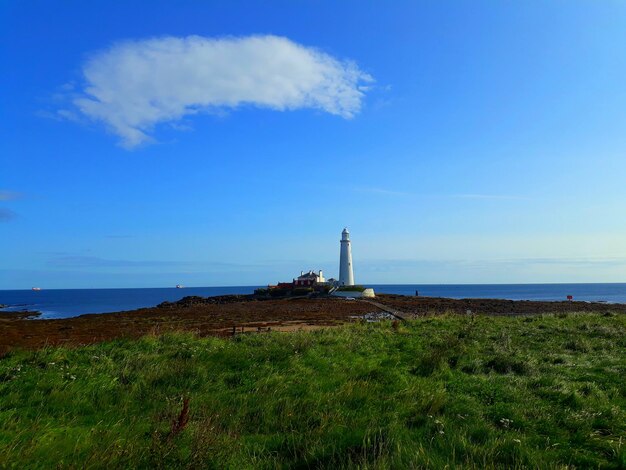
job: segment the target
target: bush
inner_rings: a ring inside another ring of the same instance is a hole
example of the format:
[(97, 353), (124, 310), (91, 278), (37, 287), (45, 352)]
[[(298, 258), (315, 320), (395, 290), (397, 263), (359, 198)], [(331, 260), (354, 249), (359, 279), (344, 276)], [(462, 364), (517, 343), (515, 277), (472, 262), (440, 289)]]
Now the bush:
[(363, 286), (359, 285), (355, 285), (353, 286), (342, 286), (337, 289), (337, 291), (346, 292), (363, 292), (366, 288)]
[(270, 296), (275, 297), (285, 297), (289, 295), (291, 291), (287, 289), (271, 289), (269, 292)]
[(306, 295), (313, 292), (313, 288), (309, 287), (297, 287), (299, 288), (294, 288), (292, 291), (292, 295)]

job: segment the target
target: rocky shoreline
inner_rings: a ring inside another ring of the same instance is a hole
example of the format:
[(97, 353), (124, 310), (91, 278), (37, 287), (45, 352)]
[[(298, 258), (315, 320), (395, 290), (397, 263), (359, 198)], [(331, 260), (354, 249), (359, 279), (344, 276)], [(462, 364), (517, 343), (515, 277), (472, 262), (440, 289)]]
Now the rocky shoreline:
[(186, 297), (176, 302), (164, 302), (155, 307), (112, 313), (82, 315), (77, 317), (50, 320), (44, 319), (30, 320), (40, 312), (19, 311), (13, 312), (0, 312), (0, 356), (15, 348), (38, 348), (43, 346), (63, 344), (82, 345), (124, 337), (134, 338), (147, 334), (178, 330), (191, 331), (200, 335), (228, 336), (242, 332), (279, 331), (334, 326), (358, 320), (366, 321), (387, 318), (382, 308), (403, 313), (403, 319), (448, 313), (465, 315), (470, 314), (500, 316), (555, 314), (566, 314), (576, 312), (596, 312), (600, 314), (626, 314), (626, 305), (569, 301), (563, 302), (517, 301), (494, 299), (457, 299), (392, 295), (378, 295), (375, 300), (378, 307), (367, 300), (348, 300), (326, 296), (308, 297), (294, 297), (279, 299), (252, 295), (228, 295), (212, 297)]
[[(16, 319), (33, 319), (43, 314), (39, 311), (33, 310), (17, 310), (13, 311), (0, 311), (0, 319), (9, 319), (7, 320)], [(6, 308), (6, 306), (0, 308)]]

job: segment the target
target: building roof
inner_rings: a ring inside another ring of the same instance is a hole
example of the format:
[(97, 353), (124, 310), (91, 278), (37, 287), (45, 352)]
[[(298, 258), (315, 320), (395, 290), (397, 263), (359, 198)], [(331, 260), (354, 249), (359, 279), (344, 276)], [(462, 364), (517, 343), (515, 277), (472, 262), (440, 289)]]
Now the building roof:
[(299, 276), (297, 279), (316, 279), (320, 277), (319, 274), (312, 271), (307, 272), (309, 273), (305, 273)]

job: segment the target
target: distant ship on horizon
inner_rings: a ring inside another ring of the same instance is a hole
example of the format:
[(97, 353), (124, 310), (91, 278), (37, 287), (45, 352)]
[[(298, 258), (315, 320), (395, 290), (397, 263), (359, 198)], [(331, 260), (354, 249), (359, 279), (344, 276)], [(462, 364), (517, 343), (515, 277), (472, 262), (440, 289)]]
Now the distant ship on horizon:
[(176, 287), (178, 289), (184, 288), (184, 286), (180, 284), (177, 284)]
[(40, 291), (43, 290), (39, 287), (32, 287), (32, 290), (35, 291)]

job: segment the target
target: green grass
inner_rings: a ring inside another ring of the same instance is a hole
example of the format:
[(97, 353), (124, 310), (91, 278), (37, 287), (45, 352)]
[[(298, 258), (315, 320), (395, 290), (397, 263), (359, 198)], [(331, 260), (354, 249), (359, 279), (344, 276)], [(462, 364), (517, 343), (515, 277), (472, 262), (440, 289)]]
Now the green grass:
[[(0, 360), (0, 467), (13, 468), (348, 468), (577, 468), (626, 468), (626, 316), (603, 314), (511, 318), (442, 316), (401, 323), (364, 324), (310, 332), (242, 335), (230, 340), (174, 334), (111, 342), (76, 349), (50, 348), (33, 352), (16, 352)], [(181, 414), (184, 399), (189, 399), (188, 424)]]

